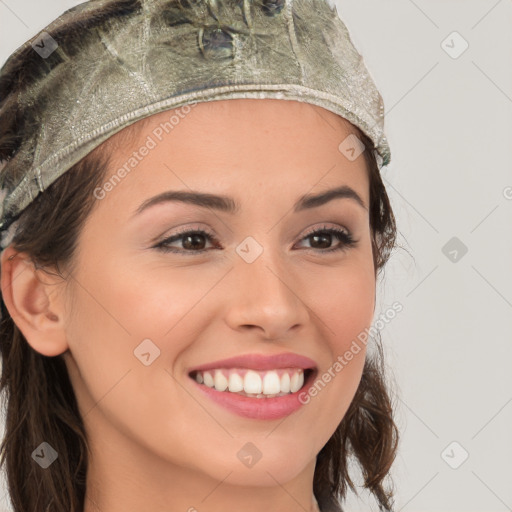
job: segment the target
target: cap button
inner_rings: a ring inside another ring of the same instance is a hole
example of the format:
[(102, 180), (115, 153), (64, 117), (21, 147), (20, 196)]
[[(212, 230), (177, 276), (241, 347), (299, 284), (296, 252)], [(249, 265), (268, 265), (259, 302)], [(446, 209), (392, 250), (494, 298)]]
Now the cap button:
[(285, 1), (283, 0), (263, 0), (262, 3), (262, 9), (264, 13), (268, 16), (273, 16), (280, 13), (284, 6)]
[(233, 57), (233, 39), (231, 35), (221, 29), (206, 29), (200, 36), (200, 45), (203, 55), (208, 58), (218, 59), (231, 58)]

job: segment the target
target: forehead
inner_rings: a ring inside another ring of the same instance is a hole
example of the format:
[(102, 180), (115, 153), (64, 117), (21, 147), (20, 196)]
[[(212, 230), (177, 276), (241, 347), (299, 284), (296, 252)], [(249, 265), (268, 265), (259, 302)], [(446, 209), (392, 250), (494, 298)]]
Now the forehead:
[[(346, 181), (359, 186), (360, 195), (366, 195), (366, 165), (363, 157), (351, 162), (339, 151), (340, 144), (350, 135), (359, 133), (358, 129), (340, 116), (315, 105), (289, 100), (253, 99), (232, 99), (220, 101), (202, 102), (192, 107), (171, 109), (145, 118), (129, 126), (106, 141), (100, 148), (109, 155), (111, 171), (125, 164), (140, 147), (146, 155), (136, 163), (136, 168), (130, 174), (130, 181), (136, 183), (142, 193), (152, 193), (159, 187), (186, 187), (214, 189), (221, 192), (238, 186), (272, 184), (300, 192), (318, 185), (337, 185)], [(150, 140), (151, 150), (146, 149)]]
[[(258, 99), (243, 98), (245, 99), (236, 99), (201, 102), (191, 106), (179, 107), (148, 116), (124, 128), (105, 141), (100, 147), (115, 149), (130, 146), (137, 142), (138, 138), (146, 133), (163, 131), (167, 133), (188, 116), (200, 122), (217, 120), (232, 123), (241, 122), (249, 116), (254, 122), (254, 116), (259, 117), (261, 122), (265, 118), (269, 121), (281, 119), (288, 119), (294, 122), (298, 120), (305, 123), (311, 123), (312, 119), (314, 128), (324, 123), (324, 128), (329, 127), (332, 134), (360, 134), (359, 129), (342, 117), (319, 106), (292, 100)], [(201, 127), (199, 123), (195, 127), (199, 132)], [(189, 119), (187, 126), (191, 125)]]

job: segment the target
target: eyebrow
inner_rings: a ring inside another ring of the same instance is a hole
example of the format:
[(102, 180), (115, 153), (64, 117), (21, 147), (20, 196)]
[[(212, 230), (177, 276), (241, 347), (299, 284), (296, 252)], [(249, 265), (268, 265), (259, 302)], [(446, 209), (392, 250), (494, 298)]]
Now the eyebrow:
[[(230, 197), (192, 191), (166, 191), (148, 199), (141, 204), (134, 213), (133, 216), (138, 215), (152, 206), (168, 202), (180, 202), (206, 208), (212, 209), (231, 214), (237, 214), (240, 210), (240, 205)], [(335, 199), (351, 199), (364, 209), (369, 210), (357, 192), (349, 186), (344, 185), (339, 187), (316, 194), (307, 194), (301, 197), (295, 204), (293, 210), (295, 213), (321, 206)]]

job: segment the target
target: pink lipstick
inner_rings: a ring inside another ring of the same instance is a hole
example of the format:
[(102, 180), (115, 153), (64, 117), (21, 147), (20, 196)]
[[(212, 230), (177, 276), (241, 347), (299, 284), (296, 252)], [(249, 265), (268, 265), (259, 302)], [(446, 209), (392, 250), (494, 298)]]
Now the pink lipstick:
[(277, 355), (247, 354), (200, 365), (189, 369), (189, 375), (200, 391), (213, 401), (238, 415), (252, 419), (269, 420), (279, 419), (292, 414), (304, 404), (298, 399), (300, 393), (311, 384), (317, 372), (316, 362), (309, 358), (295, 353), (282, 353)]

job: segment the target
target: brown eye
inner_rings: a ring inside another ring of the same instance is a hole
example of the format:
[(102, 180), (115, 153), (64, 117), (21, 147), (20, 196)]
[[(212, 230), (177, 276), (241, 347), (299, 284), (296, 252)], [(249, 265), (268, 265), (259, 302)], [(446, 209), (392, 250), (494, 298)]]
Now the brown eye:
[[(166, 252), (184, 253), (195, 254), (205, 252), (212, 249), (205, 246), (207, 241), (215, 241), (215, 237), (211, 234), (203, 230), (191, 230), (189, 229), (171, 236), (158, 243), (154, 248), (161, 251)], [(181, 242), (181, 247), (177, 246), (170, 246), (175, 242)]]
[(322, 233), (320, 234), (314, 235), (310, 235), (309, 237), (316, 246), (315, 248), (327, 248), (331, 247), (333, 235), (329, 233)]
[(192, 235), (183, 236), (183, 247), (186, 249), (204, 249), (205, 244), (204, 241), (204, 236), (200, 234), (190, 234)]
[[(311, 249), (320, 252), (330, 252), (342, 250), (345, 250), (356, 245), (357, 241), (353, 239), (352, 235), (348, 232), (337, 228), (324, 228), (315, 230), (304, 236), (302, 240), (309, 240), (311, 245)], [(338, 245), (333, 247), (331, 246), (334, 240), (340, 241)]]

